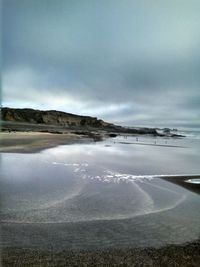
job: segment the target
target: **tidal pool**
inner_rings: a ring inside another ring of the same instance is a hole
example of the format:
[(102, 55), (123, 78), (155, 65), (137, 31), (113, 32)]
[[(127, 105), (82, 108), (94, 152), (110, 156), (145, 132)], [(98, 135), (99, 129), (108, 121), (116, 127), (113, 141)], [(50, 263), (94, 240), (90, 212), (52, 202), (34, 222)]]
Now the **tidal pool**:
[(116, 247), (133, 246), (153, 246), (157, 247), (173, 243), (182, 243), (194, 240), (200, 237), (200, 195), (182, 186), (164, 179), (166, 176), (181, 175), (196, 175), (199, 181), (200, 169), (199, 165), (200, 159), (200, 151), (199, 140), (177, 139), (167, 139), (147, 137), (139, 138), (121, 136), (117, 138), (111, 138), (102, 142), (87, 144), (79, 144), (55, 147), (35, 154), (23, 154), (1, 153), (1, 195), (2, 247), (31, 247), (63, 249)]

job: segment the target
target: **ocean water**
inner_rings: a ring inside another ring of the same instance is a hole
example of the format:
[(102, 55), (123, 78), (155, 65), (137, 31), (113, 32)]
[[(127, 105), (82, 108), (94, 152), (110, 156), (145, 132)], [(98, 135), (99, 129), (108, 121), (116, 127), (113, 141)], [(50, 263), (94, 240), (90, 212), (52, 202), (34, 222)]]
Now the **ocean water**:
[(185, 129), (181, 131), (179, 131), (179, 133), (184, 135), (187, 137), (185, 138), (192, 139), (198, 139), (199, 141), (200, 137), (200, 129), (196, 128), (194, 129)]
[[(197, 190), (199, 186), (198, 182), (200, 173), (200, 140), (197, 133), (184, 132), (187, 138), (171, 138), (120, 136), (95, 143), (60, 146), (32, 154), (1, 153), (1, 210), (2, 234), (1, 247), (15, 247), (48, 249), (53, 247), (55, 249), (91, 249), (109, 247), (142, 247), (151, 246), (158, 247), (168, 244), (189, 242), (200, 238), (200, 195)], [(182, 183), (177, 183), (174, 177), (183, 175)], [(186, 186), (192, 183), (196, 188)], [(171, 180), (165, 178), (171, 176)], [(191, 174), (196, 176), (191, 178)]]

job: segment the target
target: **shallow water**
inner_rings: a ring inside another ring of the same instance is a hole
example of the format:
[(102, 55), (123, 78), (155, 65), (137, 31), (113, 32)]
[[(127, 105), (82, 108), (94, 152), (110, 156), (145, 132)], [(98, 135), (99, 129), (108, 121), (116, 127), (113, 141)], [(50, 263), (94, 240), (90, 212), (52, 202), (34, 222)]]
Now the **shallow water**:
[(147, 137), (121, 137), (111, 138), (99, 143), (69, 145), (48, 149), (36, 154), (11, 154), (2, 153), (1, 158), (1, 196), (2, 204), (1, 208), (2, 228), (2, 246), (37, 247), (46, 248), (53, 247), (57, 249), (66, 248), (97, 248), (111, 246), (121, 247), (126, 246), (159, 246), (171, 243), (181, 243), (200, 238), (200, 195), (174, 183), (165, 180), (162, 175), (188, 175), (188, 180), (192, 174), (200, 174), (200, 145), (198, 139), (167, 139)]

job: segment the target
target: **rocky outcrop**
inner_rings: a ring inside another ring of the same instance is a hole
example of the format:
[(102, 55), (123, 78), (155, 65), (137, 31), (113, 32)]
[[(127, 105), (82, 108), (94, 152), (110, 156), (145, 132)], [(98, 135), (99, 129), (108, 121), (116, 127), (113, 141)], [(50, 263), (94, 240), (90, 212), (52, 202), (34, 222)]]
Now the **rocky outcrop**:
[(77, 115), (53, 110), (44, 111), (32, 109), (24, 108), (26, 109), (6, 108), (1, 108), (1, 120), (5, 121), (14, 122), (32, 123), (35, 124), (57, 125), (64, 126), (88, 126), (101, 128), (110, 126), (113, 125), (102, 120), (97, 119), (96, 117), (84, 116)]
[[(38, 131), (54, 133), (62, 133), (69, 130), (73, 131), (76, 130), (77, 134), (82, 134), (90, 136), (89, 132), (102, 130), (114, 135), (118, 134), (149, 135), (157, 136), (178, 137), (184, 137), (176, 134), (168, 134), (161, 132), (154, 128), (124, 127), (117, 125), (112, 124), (104, 121), (95, 117), (86, 116), (82, 116), (64, 112), (52, 110), (44, 111), (26, 108), (24, 109), (9, 108), (5, 107), (6, 108), (1, 108), (1, 131)], [(95, 139), (96, 137), (99, 135), (95, 135)]]

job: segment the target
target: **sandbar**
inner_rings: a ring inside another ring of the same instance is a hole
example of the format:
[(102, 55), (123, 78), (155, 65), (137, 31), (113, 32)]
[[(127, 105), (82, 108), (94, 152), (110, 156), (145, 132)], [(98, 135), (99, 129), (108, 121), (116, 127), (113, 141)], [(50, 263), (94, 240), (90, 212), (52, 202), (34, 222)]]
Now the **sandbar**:
[(44, 149), (51, 148), (60, 145), (66, 145), (76, 143), (80, 143), (88, 141), (89, 141), (93, 140), (84, 136), (83, 136), (72, 133), (57, 134), (36, 132), (10, 132), (12, 133), (4, 132), (0, 132), (0, 152), (9, 153), (31, 153), (38, 152)]

